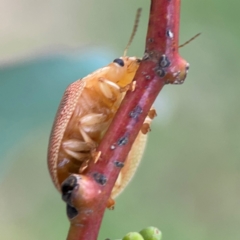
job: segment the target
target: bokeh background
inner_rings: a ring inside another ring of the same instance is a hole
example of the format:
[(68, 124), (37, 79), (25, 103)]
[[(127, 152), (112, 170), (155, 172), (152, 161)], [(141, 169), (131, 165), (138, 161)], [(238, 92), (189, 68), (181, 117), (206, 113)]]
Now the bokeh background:
[[(182, 0), (181, 23), (181, 44), (200, 31), (202, 36), (181, 49), (181, 55), (190, 62), (191, 66), (187, 81), (182, 86), (166, 86), (158, 98), (155, 105), (159, 116), (153, 122), (146, 152), (136, 175), (123, 194), (119, 197), (114, 211), (106, 211), (100, 234), (99, 240), (120, 238), (129, 231), (138, 231), (147, 226), (153, 225), (162, 229), (164, 240), (233, 240), (240, 239), (240, 120), (239, 41), (240, 37), (239, 18), (240, 1), (232, 0), (225, 1), (213, 0), (209, 1), (189, 0)], [(65, 214), (65, 207), (52, 183), (47, 170), (46, 155), (49, 135), (56, 110), (64, 90), (69, 83), (107, 64), (115, 58), (121, 56), (131, 33), (136, 10), (140, 6), (143, 10), (138, 32), (128, 52), (130, 56), (143, 56), (150, 0), (115, 1), (111, 0), (34, 0), (0, 0), (0, 238), (7, 240), (41, 240), (62, 240), (66, 238), (69, 224)]]

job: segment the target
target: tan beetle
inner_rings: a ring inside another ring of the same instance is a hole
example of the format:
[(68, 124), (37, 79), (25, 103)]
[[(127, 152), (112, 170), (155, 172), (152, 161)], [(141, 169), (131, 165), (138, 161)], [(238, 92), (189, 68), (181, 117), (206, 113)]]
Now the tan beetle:
[[(141, 9), (138, 9), (133, 32), (124, 53), (124, 56), (116, 59), (107, 66), (100, 69), (85, 77), (74, 82), (66, 89), (58, 110), (52, 130), (48, 150), (48, 165), (51, 176), (56, 188), (60, 191), (62, 182), (69, 176), (74, 173), (80, 173), (84, 174), (84, 170), (87, 168), (89, 161), (94, 161), (97, 147), (110, 124), (127, 90), (134, 90), (134, 76), (139, 66), (141, 59), (125, 56), (128, 48), (136, 31)], [(151, 110), (143, 125), (142, 129), (139, 133), (128, 156), (124, 166), (119, 175), (111, 194), (111, 198), (115, 198), (126, 186), (134, 174), (143, 154), (147, 138), (146, 134), (148, 131), (151, 120), (155, 115), (155, 111)]]

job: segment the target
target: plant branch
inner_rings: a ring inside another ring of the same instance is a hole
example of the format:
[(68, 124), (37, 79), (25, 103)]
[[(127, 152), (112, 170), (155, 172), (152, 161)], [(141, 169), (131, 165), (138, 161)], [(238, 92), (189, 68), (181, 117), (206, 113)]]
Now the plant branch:
[[(188, 70), (188, 63), (179, 56), (178, 51), (179, 20), (180, 4), (180, 0), (151, 0), (151, 5), (145, 52), (144, 56), (135, 77), (136, 83), (136, 87), (133, 92), (128, 91), (117, 113), (99, 146), (97, 151), (101, 151), (101, 155), (97, 163), (91, 163), (86, 171), (85, 175), (71, 175), (64, 183), (67, 190), (71, 184), (71, 203), (74, 207), (69, 207), (68, 214), (71, 224), (68, 236), (68, 240), (96, 240), (108, 200), (117, 177), (121, 169), (117, 163), (124, 163), (135, 139), (140, 130), (145, 119), (155, 99), (165, 84), (171, 83), (178, 84), (183, 83)], [(137, 109), (137, 117), (132, 117), (133, 113)]]

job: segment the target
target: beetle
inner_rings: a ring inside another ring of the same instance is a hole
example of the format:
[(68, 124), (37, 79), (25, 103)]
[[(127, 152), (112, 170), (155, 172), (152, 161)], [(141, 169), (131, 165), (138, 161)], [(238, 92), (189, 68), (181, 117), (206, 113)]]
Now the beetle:
[[(69, 85), (64, 94), (55, 118), (50, 138), (48, 150), (48, 166), (52, 180), (59, 191), (62, 183), (67, 177), (74, 173), (83, 173), (88, 165), (89, 161), (94, 161), (94, 154), (96, 154), (96, 149), (104, 135), (117, 111), (122, 100), (127, 90), (134, 90), (134, 76), (142, 59), (135, 57), (127, 57), (126, 53), (136, 31), (137, 26), (140, 14), (140, 8), (137, 13), (133, 31), (123, 57), (117, 58), (110, 64)], [(146, 119), (129, 153), (124, 166), (121, 170), (111, 194), (111, 198), (115, 198), (126, 186), (134, 174), (143, 154), (146, 143), (150, 122), (155, 115), (155, 110), (151, 109)]]

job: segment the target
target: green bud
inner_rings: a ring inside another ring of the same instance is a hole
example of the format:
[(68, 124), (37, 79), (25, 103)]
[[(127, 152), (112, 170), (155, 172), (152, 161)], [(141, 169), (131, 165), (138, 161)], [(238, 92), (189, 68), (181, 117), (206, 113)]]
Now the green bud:
[(140, 231), (140, 234), (143, 236), (144, 240), (161, 240), (162, 236), (162, 234), (160, 230), (155, 227), (148, 227)]
[(129, 233), (125, 236), (124, 237), (122, 240), (144, 240), (144, 239), (141, 234), (140, 234), (137, 232), (131, 232)]

